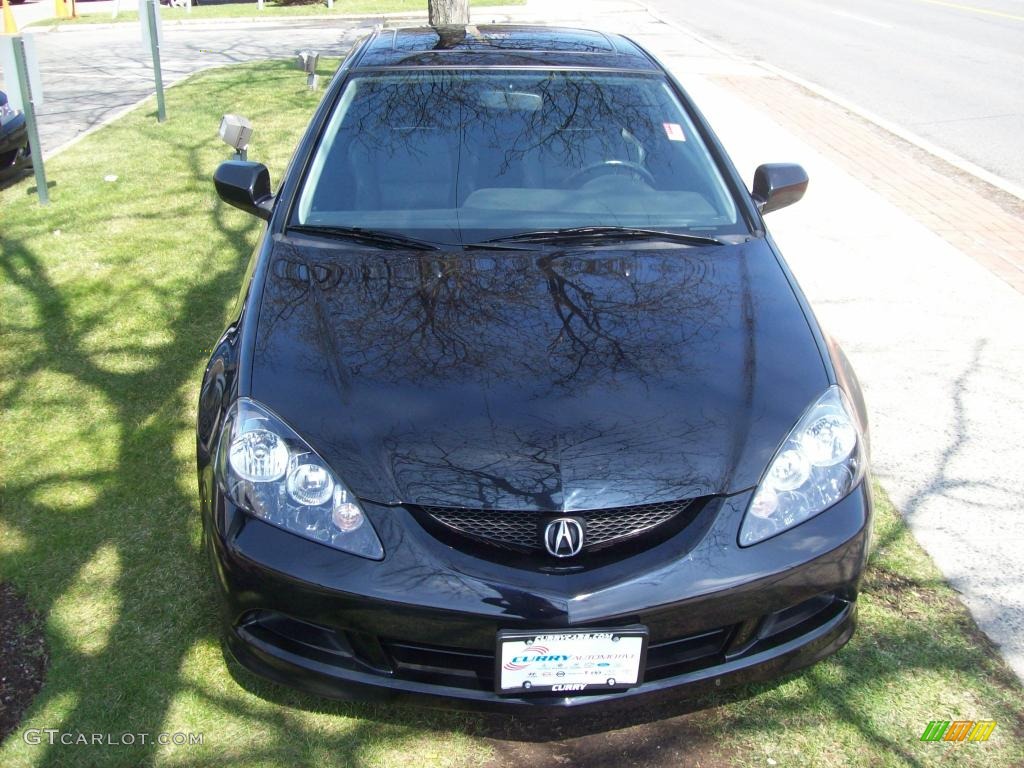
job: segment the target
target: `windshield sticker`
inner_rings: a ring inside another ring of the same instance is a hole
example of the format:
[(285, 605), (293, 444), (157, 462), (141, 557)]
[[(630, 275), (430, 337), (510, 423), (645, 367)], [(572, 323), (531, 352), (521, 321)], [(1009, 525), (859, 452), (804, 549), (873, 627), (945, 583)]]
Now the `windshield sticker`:
[(679, 141), (681, 142), (686, 140), (682, 127), (676, 123), (669, 123), (665, 122), (663, 126), (667, 136), (670, 141)]

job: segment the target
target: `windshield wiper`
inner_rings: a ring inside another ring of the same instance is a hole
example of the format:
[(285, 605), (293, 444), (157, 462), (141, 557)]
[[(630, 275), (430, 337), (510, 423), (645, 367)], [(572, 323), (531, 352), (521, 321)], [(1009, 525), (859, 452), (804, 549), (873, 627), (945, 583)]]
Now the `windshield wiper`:
[(713, 237), (648, 229), (612, 226), (587, 226), (582, 227), (540, 230), (486, 240), (481, 244), (526, 242), (541, 243), (570, 243), (601, 239), (612, 240), (647, 240), (658, 239), (690, 245), (700, 246), (709, 245), (724, 245), (723, 241)]
[(356, 227), (352, 227), (321, 225), (294, 225), (288, 227), (287, 231), (334, 238), (342, 238), (382, 248), (401, 248), (421, 250), (441, 250), (437, 245), (400, 234)]

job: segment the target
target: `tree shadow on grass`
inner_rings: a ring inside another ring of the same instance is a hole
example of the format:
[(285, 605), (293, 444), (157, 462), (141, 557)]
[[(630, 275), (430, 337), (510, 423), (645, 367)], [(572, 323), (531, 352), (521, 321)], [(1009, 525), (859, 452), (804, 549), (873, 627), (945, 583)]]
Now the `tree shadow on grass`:
[[(208, 139), (179, 139), (154, 127), (148, 150), (175, 158), (172, 169), (160, 177), (161, 195), (171, 207), (137, 206), (124, 197), (113, 208), (77, 201), (73, 209), (57, 202), (46, 211), (23, 211), (17, 228), (4, 231), (0, 268), (6, 305), (3, 336), (11, 342), (0, 393), (5, 422), (22, 432), (4, 437), (28, 443), (17, 458), (18, 473), (5, 472), (2, 502), (4, 540), (0, 573), (27, 593), (34, 608), (48, 619), (47, 636), (53, 662), (46, 684), (33, 704), (24, 727), (53, 728), (72, 734), (148, 734), (148, 743), (108, 746), (4, 744), (23, 761), (35, 765), (147, 765), (159, 759), (187, 764), (239, 763), (239, 743), (254, 745), (242, 762), (322, 763), (325, 749), (341, 765), (370, 764), (384, 721), (390, 725), (386, 738), (417, 740), (423, 729), (459, 729), (457, 720), (414, 716), (362, 718), (358, 707), (326, 732), (314, 730), (300, 712), (322, 709), (321, 702), (301, 696), (281, 709), (221, 686), (230, 680), (219, 665), (190, 669), (196, 654), (218, 642), (219, 616), (212, 579), (201, 551), (194, 468), (194, 405), (201, 367), (240, 288), (244, 266), (260, 223), (216, 202), (210, 211), (195, 209), (197, 180), (210, 177)], [(217, 726), (216, 716), (245, 723), (257, 737), (207, 733), (202, 759), (158, 745), (154, 737), (171, 723), (187, 723), (195, 733)], [(264, 117), (310, 109), (317, 97), (303, 90), (279, 88), (274, 101), (263, 107)], [(67, 250), (72, 281), (59, 259), (43, 250), (58, 226), (81, 238), (80, 250)], [(202, 98), (230, 105), (240, 98), (216, 73), (202, 82)], [(108, 126), (101, 149), (122, 144), (140, 128), (131, 119)], [(260, 69), (264, 88), (294, 77), (285, 64)], [(197, 257), (190, 272), (180, 267), (173, 243), (187, 242)], [(182, 229), (215, 232), (213, 241), (195, 244)], [(268, 147), (281, 135), (269, 121), (264, 134)], [(168, 279), (150, 268), (153, 264), (168, 264)], [(167, 222), (180, 222), (173, 237), (167, 237)], [(118, 236), (126, 239), (116, 250), (105, 245)]]
[[(5, 238), (1, 268), (7, 281), (29, 298), (36, 321), (38, 351), (19, 373), (22, 378), (42, 369), (68, 378), (112, 411), (119, 435), (110, 469), (33, 478), (9, 478), (5, 492), (5, 524), (17, 529), (27, 546), (10, 556), (5, 568), (20, 582), (45, 569), (44, 588), (31, 589), (33, 604), (48, 616), (58, 601), (73, 589), (84, 567), (101, 551), (115, 551), (120, 571), (110, 589), (118, 597), (118, 615), (99, 652), (88, 653), (53, 630), (49, 634), (54, 665), (37, 707), (45, 709), (49, 700), (70, 695), (76, 703), (61, 723), (45, 724), (75, 732), (159, 733), (169, 704), (178, 689), (175, 680), (183, 655), (198, 637), (209, 634), (212, 599), (194, 544), (195, 500), (181, 488), (181, 463), (173, 448), (184, 425), (175, 415), (192, 412), (192, 404), (183, 401), (186, 379), (194, 370), (199, 347), (223, 315), (224, 297), (234, 294), (250, 223), (244, 229), (223, 230), (238, 254), (229, 267), (210, 265), (210, 279), (198, 281), (182, 296), (151, 286), (160, 299), (179, 306), (165, 344), (148, 350), (148, 365), (126, 372), (103, 369), (83, 349), (83, 338), (95, 330), (95, 323), (74, 321), (66, 297), (50, 281), (37, 255), (21, 243)], [(38, 491), (52, 482), (82, 481), (95, 491), (94, 501), (71, 512), (33, 501)], [(48, 747), (44, 765), (61, 765), (67, 756), (60, 747)], [(6, 406), (34, 395), (22, 386), (8, 394)], [(152, 750), (133, 749), (131, 760), (140, 764)], [(63, 405), (72, 412), (77, 388)], [(156, 412), (170, 418), (152, 418)]]
[[(193, 696), (260, 725), (266, 758), (295, 759), (291, 741), (302, 736), (303, 727), (284, 711), (270, 718), (243, 709), (239, 699), (182, 680), (181, 668), (189, 651), (202, 641), (215, 642), (219, 627), (211, 576), (200, 552), (195, 497), (182, 484), (182, 462), (174, 447), (182, 431), (192, 429), (173, 415), (193, 412), (193, 404), (182, 399), (199, 356), (196, 352), (222, 322), (225, 300), (236, 292), (253, 222), (229, 234), (235, 258), (209, 265), (208, 276), (182, 295), (164, 297), (178, 305), (166, 344), (151, 350), (147, 367), (125, 373), (101, 369), (82, 348), (82, 338), (95, 330), (91, 323), (74, 323), (63, 293), (52, 285), (36, 254), (20, 243), (5, 240), (2, 268), (5, 278), (32, 299), (42, 343), (35, 360), (26, 361), (29, 372), (44, 369), (70, 377), (113, 409), (120, 434), (111, 469), (9, 480), (5, 493), (5, 524), (16, 530), (25, 547), (10, 555), (4, 569), (21, 583), (46, 570), (42, 585), (30, 589), (34, 606), (48, 616), (79, 587), (81, 575), (100, 553), (114, 551), (119, 568), (108, 588), (120, 604), (115, 621), (101, 633), (106, 638), (92, 650), (52, 626), (48, 637), (54, 662), (46, 685), (32, 709), (39, 713), (60, 702), (71, 702), (58, 721), (40, 725), (71, 733), (150, 734), (150, 744), (111, 748), (40, 744), (31, 756), (36, 765), (103, 764), (143, 765), (153, 763), (158, 747), (152, 740), (165, 728), (172, 701), (179, 695)], [(360, 765), (362, 747), (380, 727), (374, 718), (366, 718), (322, 739), (340, 765)], [(99, 491), (91, 502), (69, 513), (32, 499), (51, 482), (83, 481)], [(291, 701), (292, 708), (320, 709), (322, 704), (306, 696)], [(403, 731), (422, 717), (384, 717)], [(226, 749), (223, 764), (236, 764), (238, 756)], [(8, 401), (33, 396), (22, 388)], [(54, 526), (67, 525), (66, 535), (54, 535)], [(146, 477), (144, 496), (139, 494), (139, 478)], [(205, 723), (196, 721), (194, 731), (203, 732)], [(359, 717), (358, 709), (337, 713)], [(206, 733), (205, 738), (215, 742), (217, 733)]]

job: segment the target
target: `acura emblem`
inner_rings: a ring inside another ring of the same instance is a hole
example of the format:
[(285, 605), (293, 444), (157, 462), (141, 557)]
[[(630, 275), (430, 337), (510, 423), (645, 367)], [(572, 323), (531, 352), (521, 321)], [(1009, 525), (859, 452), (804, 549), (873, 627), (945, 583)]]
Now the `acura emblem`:
[(544, 532), (544, 544), (548, 553), (556, 557), (563, 558), (577, 555), (582, 550), (584, 537), (582, 524), (574, 518), (558, 518), (548, 523)]

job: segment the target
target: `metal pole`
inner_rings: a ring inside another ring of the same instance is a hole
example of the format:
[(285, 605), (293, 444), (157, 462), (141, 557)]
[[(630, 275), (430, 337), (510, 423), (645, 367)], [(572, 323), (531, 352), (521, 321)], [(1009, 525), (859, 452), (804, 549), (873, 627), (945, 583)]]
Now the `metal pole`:
[(49, 201), (48, 190), (36, 122), (23, 39), (21, 35), (16, 35), (12, 37), (15, 64), (18, 83), (21, 91), (23, 112), (25, 118), (38, 196), (41, 205), (47, 205)]
[(158, 113), (158, 122), (166, 121), (166, 115), (160, 58), (157, 20), (155, 4), (155, 0), (144, 0), (148, 27), (155, 82)]

